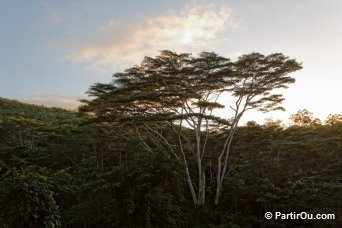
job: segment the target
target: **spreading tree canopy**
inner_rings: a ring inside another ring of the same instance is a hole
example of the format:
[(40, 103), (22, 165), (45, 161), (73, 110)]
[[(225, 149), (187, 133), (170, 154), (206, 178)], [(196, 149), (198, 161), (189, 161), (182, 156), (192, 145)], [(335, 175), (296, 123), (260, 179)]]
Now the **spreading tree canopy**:
[[(98, 83), (90, 87), (89, 94), (93, 99), (84, 101), (81, 110), (92, 114), (95, 120), (104, 123), (110, 123), (119, 135), (123, 132), (134, 132), (136, 137), (148, 152), (156, 149), (160, 150), (171, 159), (175, 159), (184, 166), (186, 180), (194, 203), (200, 205), (205, 203), (207, 177), (216, 180), (216, 187), (214, 204), (218, 204), (222, 190), (222, 186), (228, 167), (232, 141), (240, 119), (247, 110), (254, 109), (264, 112), (275, 110), (284, 110), (280, 103), (284, 100), (282, 95), (274, 92), (289, 85), (296, 80), (288, 74), (301, 69), (301, 65), (295, 60), (278, 53), (265, 56), (258, 53), (253, 53), (240, 56), (235, 62), (212, 52), (202, 52), (199, 56), (194, 57), (187, 53), (178, 54), (164, 49), (157, 57), (146, 57), (139, 66), (134, 66), (121, 73), (114, 74), (114, 79), (111, 83), (105, 84)], [(227, 107), (233, 111), (233, 115), (220, 116), (214, 115), (214, 110)], [(209, 145), (214, 145), (217, 134), (223, 134), (225, 138), (225, 144), (219, 149)], [(219, 101), (221, 94), (228, 94), (232, 99)], [(166, 133), (165, 129), (169, 129), (173, 134)]]

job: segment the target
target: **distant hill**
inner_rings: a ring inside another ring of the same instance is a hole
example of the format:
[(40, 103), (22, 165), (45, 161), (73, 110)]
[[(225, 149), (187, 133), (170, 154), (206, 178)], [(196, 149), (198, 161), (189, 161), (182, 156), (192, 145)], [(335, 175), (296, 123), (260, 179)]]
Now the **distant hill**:
[(61, 108), (57, 108), (53, 107), (51, 108), (40, 105), (28, 104), (14, 100), (9, 99), (0, 97), (0, 117), (9, 116), (18, 116), (26, 118), (38, 119), (39, 120), (55, 122), (59, 122), (74, 118), (80, 115), (74, 111), (69, 111)]

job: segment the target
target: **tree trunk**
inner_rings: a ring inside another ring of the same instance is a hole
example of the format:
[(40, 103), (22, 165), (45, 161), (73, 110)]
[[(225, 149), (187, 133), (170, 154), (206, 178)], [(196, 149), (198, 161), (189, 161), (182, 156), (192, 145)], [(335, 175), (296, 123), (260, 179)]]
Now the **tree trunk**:
[(206, 182), (205, 173), (202, 169), (201, 176), (201, 178), (199, 182), (199, 188), (198, 201), (198, 205), (203, 205), (205, 204), (205, 200), (206, 186)]
[(189, 170), (187, 166), (188, 165), (185, 165), (185, 169), (187, 180), (187, 182), (189, 186), (192, 197), (194, 204), (197, 204), (197, 199), (193, 186), (191, 179)]
[[(222, 184), (220, 180), (220, 176), (218, 172), (217, 180), (217, 184), (215, 198), (215, 202), (214, 200), (215, 205), (218, 205), (219, 199), (221, 194), (222, 188)], [(218, 169), (219, 172), (221, 169)]]

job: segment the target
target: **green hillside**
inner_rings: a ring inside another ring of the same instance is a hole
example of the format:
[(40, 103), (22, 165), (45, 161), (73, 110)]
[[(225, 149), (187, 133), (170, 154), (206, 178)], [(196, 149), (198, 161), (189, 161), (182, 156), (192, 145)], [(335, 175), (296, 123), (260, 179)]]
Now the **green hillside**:
[(36, 105), (23, 103), (15, 100), (11, 100), (4, 98), (0, 98), (0, 116), (4, 117), (7, 116), (19, 116), (25, 118), (31, 118), (38, 119), (44, 121), (62, 121), (68, 119), (73, 118), (78, 115), (76, 112), (72, 112), (59, 108), (50, 108), (43, 106)]
[[(153, 150), (147, 151), (139, 139), (132, 137), (132, 128), (119, 126), (111, 123), (91, 123), (85, 115), (60, 109), (30, 105), (1, 98), (0, 103), (1, 122), (0, 132), (0, 225), (6, 227), (132, 227), (141, 225), (157, 227), (200, 227), (204, 224), (214, 227), (247, 227), (251, 224), (256, 227), (281, 227), (300, 226), (333, 227), (342, 221), (340, 216), (333, 220), (310, 221), (306, 220), (265, 220), (263, 214), (267, 211), (322, 213), (331, 213), (341, 215), (342, 194), (341, 190), (342, 124), (336, 123), (331, 125), (293, 126), (285, 129), (275, 122), (259, 125), (252, 122), (238, 129), (233, 144), (233, 156), (230, 162), (231, 166), (225, 184), (221, 202), (217, 208), (212, 203), (201, 207), (194, 207), (188, 190), (182, 166), (176, 161), (165, 156), (166, 148), (159, 148), (146, 138), (146, 142)], [(223, 143), (224, 134), (219, 133), (216, 137), (215, 143), (207, 145), (214, 151)], [(214, 168), (207, 163), (208, 182), (216, 181), (211, 174)], [(163, 135), (173, 142), (176, 138), (168, 137), (172, 134), (165, 129)], [(207, 198), (213, 197), (215, 189), (209, 189)]]

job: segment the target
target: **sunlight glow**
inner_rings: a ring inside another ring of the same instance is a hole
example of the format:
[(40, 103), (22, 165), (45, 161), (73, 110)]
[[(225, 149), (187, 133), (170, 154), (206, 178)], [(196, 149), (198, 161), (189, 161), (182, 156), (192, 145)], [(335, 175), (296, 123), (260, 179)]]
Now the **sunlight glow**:
[(181, 39), (181, 43), (185, 44), (190, 43), (193, 41), (193, 31), (189, 29), (185, 30), (183, 34)]

